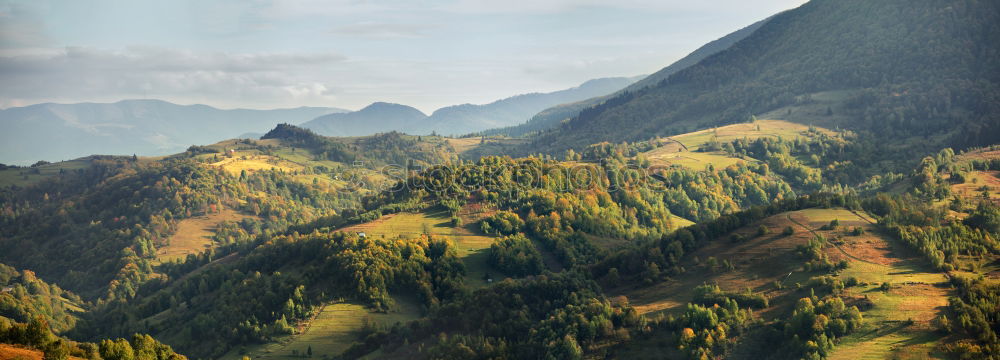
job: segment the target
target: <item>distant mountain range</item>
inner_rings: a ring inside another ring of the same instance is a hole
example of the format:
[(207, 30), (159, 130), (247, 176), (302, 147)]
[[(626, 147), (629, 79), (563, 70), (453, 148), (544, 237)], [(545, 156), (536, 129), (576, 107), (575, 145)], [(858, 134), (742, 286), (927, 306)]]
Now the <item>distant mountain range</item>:
[(535, 93), (519, 95), (482, 105), (465, 104), (441, 108), (428, 116), (409, 106), (385, 103), (375, 103), (356, 112), (326, 115), (302, 124), (303, 127), (311, 129), (322, 135), (331, 136), (359, 136), (395, 130), (411, 134), (425, 135), (432, 133), (447, 135), (463, 135), (493, 128), (510, 126), (523, 123), (540, 111), (555, 105), (609, 94), (625, 87), (639, 80), (642, 76), (637, 77), (619, 77), (590, 80), (574, 88), (548, 93)]
[(299, 123), (327, 114), (348, 111), (343, 109), (320, 107), (304, 107), (288, 109), (261, 110), (239, 109), (226, 110), (204, 105), (180, 105), (158, 100), (125, 100), (114, 103), (42, 104), (0, 110), (0, 163), (25, 165), (40, 160), (54, 161), (71, 159), (93, 154), (137, 155), (164, 155), (178, 152), (193, 144), (204, 144), (235, 137), (248, 132), (265, 132), (280, 123)]
[(560, 103), (571, 102), (611, 93), (637, 81), (642, 77), (593, 79), (578, 87), (550, 93), (535, 93), (516, 96), (483, 105), (464, 104), (440, 109), (429, 116), (414, 108), (405, 105), (377, 102), (357, 111), (328, 107), (304, 107), (288, 109), (260, 110), (240, 109), (224, 110), (205, 105), (180, 105), (158, 100), (125, 100), (114, 103), (41, 104), (0, 110), (0, 164), (28, 165), (39, 160), (55, 161), (71, 159), (94, 154), (128, 155), (133, 154), (150, 156), (176, 153), (193, 144), (205, 144), (231, 138), (254, 138), (281, 123), (299, 124), (326, 136), (358, 136), (391, 131), (422, 135), (434, 133), (449, 135), (460, 135), (522, 123), (541, 110)]
[(318, 117), (301, 125), (322, 135), (331, 136), (360, 136), (393, 130), (400, 131), (414, 127), (427, 118), (427, 115), (412, 107), (404, 105), (381, 102), (376, 102), (360, 110), (354, 112), (330, 114)]

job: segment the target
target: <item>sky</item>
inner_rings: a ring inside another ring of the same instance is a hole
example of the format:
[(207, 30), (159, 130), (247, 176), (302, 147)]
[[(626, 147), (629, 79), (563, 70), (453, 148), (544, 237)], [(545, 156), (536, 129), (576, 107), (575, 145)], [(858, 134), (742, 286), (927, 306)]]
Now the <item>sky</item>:
[(125, 99), (154, 98), (182, 104), (200, 103), (222, 108), (284, 108), (304, 106), (327, 106), (357, 110), (377, 100), (411, 105), (427, 113), (444, 106), (467, 103), (481, 104), (523, 93), (553, 91), (570, 88), (594, 78), (650, 74), (710, 41), (779, 12), (801, 5), (805, 0), (371, 0), (156, 0), (0, 0), (0, 109), (40, 103), (113, 102)]

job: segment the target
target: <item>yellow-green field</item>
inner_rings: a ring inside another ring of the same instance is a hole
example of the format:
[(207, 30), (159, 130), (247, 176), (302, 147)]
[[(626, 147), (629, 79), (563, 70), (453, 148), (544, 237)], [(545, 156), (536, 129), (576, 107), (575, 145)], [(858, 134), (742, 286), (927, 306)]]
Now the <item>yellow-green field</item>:
[(224, 221), (239, 221), (249, 216), (224, 207), (222, 211), (185, 219), (178, 222), (176, 232), (168, 238), (167, 245), (157, 248), (157, 261), (162, 262), (184, 259), (189, 254), (198, 254), (214, 246), (212, 238), (218, 225)]
[[(219, 153), (198, 155), (197, 158), (211, 165), (222, 169), (232, 175), (237, 176), (244, 171), (249, 172), (278, 170), (290, 174), (295, 181), (323, 186), (331, 190), (342, 188), (349, 185), (347, 179), (351, 178), (366, 184), (377, 185), (384, 183), (387, 179), (384, 175), (374, 170), (361, 167), (356, 169), (350, 165), (330, 160), (316, 160), (309, 151), (284, 145), (279, 140), (273, 139), (265, 140), (250, 140), (256, 145), (267, 145), (273, 147), (268, 155), (256, 149), (247, 148), (246, 144), (240, 143), (247, 140), (228, 140), (207, 146), (221, 151)], [(314, 174), (310, 169), (320, 166), (325, 167), (334, 173)]]
[[(744, 123), (731, 125), (673, 136), (667, 139), (667, 143), (643, 154), (654, 164), (682, 166), (697, 170), (704, 170), (710, 163), (717, 169), (725, 168), (743, 161), (757, 161), (749, 158), (745, 159), (731, 157), (722, 151), (706, 152), (696, 151), (714, 138), (723, 143), (745, 138), (752, 139), (764, 137), (779, 137), (789, 139), (807, 136), (809, 126), (781, 120), (759, 120), (753, 123)], [(817, 130), (830, 135), (836, 134), (832, 131), (818, 128)]]
[(13, 185), (18, 186), (27, 186), (60, 174), (62, 172), (67, 172), (90, 167), (92, 161), (88, 158), (82, 158), (80, 159), (60, 162), (33, 167), (19, 168), (0, 170), (0, 187)]
[(990, 171), (973, 171), (968, 173), (966, 182), (959, 184), (951, 185), (952, 193), (964, 197), (962, 198), (977, 200), (982, 199), (984, 189), (992, 201), (1000, 203), (1000, 171), (994, 170)]
[(225, 156), (219, 161), (210, 165), (220, 167), (233, 175), (238, 175), (243, 171), (249, 171), (270, 170), (274, 169), (286, 172), (304, 170), (302, 165), (273, 156), (248, 154), (250, 155), (238, 155), (231, 158)]
[[(713, 138), (721, 142), (727, 142), (744, 138), (754, 139), (762, 137), (779, 137), (789, 139), (797, 137), (804, 137), (810, 126), (806, 125), (780, 120), (757, 120), (756, 122), (735, 124), (673, 136), (672, 139), (681, 143), (690, 151), (695, 151)], [(831, 135), (836, 134), (832, 131), (818, 128), (816, 129)]]
[[(831, 240), (832, 247), (827, 247), (826, 252), (832, 261), (846, 260), (849, 267), (838, 275), (843, 280), (853, 277), (864, 285), (845, 288), (842, 297), (859, 301), (866, 299), (874, 304), (873, 308), (864, 312), (865, 322), (861, 329), (842, 339), (832, 354), (831, 359), (914, 359), (941, 358), (945, 355), (936, 351), (936, 346), (943, 335), (936, 332), (931, 324), (934, 318), (946, 311), (951, 290), (945, 274), (934, 271), (924, 259), (897, 241), (881, 235), (866, 217), (841, 209), (809, 209), (788, 214), (790, 218)], [(838, 229), (819, 231), (819, 227), (834, 219), (838, 219), (841, 225)], [(852, 236), (847, 232), (854, 226), (861, 226), (867, 231), (862, 236)], [(890, 291), (883, 291), (878, 288), (884, 281), (892, 285)]]
[[(373, 312), (360, 304), (334, 303), (324, 305), (311, 320), (302, 323), (296, 334), (284, 337), (272, 343), (244, 348), (245, 355), (255, 359), (297, 359), (296, 354), (306, 354), (308, 348), (312, 348), (313, 358), (333, 357), (342, 353), (353, 343), (360, 340), (359, 336), (366, 327), (383, 328), (417, 319), (421, 314), (420, 306), (414, 301), (400, 297), (394, 297), (396, 304), (392, 310), (385, 313)], [(235, 349), (221, 359), (234, 360), (242, 357), (240, 349)]]
[(433, 235), (447, 239), (454, 243), (460, 256), (465, 263), (467, 272), (465, 283), (474, 286), (483, 286), (487, 283), (484, 279), (488, 273), (493, 278), (501, 275), (488, 265), (488, 256), (489, 248), (496, 237), (478, 234), (473, 230), (477, 220), (485, 213), (476, 213), (468, 207), (459, 214), (464, 221), (465, 225), (460, 227), (452, 227), (450, 217), (446, 211), (440, 211), (429, 213), (403, 213), (387, 215), (375, 221), (346, 228), (341, 230), (356, 232), (364, 232), (367, 237), (377, 237), (394, 238), (399, 236), (408, 237), (416, 237), (427, 232)]
[(672, 214), (671, 213), (670, 218), (672, 223), (675, 229), (679, 229), (685, 227), (695, 224), (694, 222), (682, 217)]
[[(525, 143), (526, 139), (520, 139), (500, 137), (489, 137), (484, 140), (480, 137), (471, 137), (469, 138), (442, 138), (442, 140), (452, 147), (457, 154), (468, 154), (475, 153), (480, 155), (503, 154), (507, 147)], [(477, 156), (471, 156), (474, 158)]]

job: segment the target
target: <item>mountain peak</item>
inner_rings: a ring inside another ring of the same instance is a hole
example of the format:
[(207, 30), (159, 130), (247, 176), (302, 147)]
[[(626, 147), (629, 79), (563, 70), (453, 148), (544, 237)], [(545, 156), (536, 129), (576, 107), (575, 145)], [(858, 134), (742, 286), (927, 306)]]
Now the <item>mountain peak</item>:
[(419, 110), (410, 106), (401, 104), (385, 102), (375, 102), (357, 111), (359, 112), (388, 111), (415, 112), (423, 116), (427, 116)]

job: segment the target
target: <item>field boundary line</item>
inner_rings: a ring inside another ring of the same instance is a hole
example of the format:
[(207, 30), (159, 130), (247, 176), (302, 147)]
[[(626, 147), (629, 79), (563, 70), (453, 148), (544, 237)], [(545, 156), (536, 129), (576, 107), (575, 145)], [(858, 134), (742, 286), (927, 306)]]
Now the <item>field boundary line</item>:
[[(830, 243), (837, 249), (846, 256), (852, 259), (862, 262), (881, 267), (890, 268), (892, 267), (863, 259), (857, 257), (849, 253), (843, 249), (837, 244), (831, 241)], [(816, 237), (821, 236), (816, 231), (792, 218), (790, 214), (785, 216), (792, 222), (807, 230)]]

